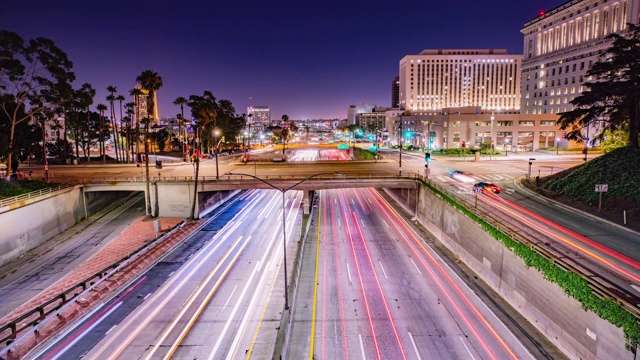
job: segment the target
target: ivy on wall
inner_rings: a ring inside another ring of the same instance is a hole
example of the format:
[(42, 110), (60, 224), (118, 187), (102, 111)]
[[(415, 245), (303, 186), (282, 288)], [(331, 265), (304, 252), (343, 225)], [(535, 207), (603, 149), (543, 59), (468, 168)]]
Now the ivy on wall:
[(522, 259), (527, 267), (532, 267), (542, 273), (544, 278), (559, 285), (567, 295), (571, 296), (580, 303), (583, 309), (592, 311), (603, 319), (623, 329), (624, 335), (627, 342), (627, 349), (635, 348), (640, 342), (640, 324), (634, 315), (624, 309), (612, 299), (602, 299), (595, 295), (587, 281), (575, 273), (564, 270), (529, 247), (512, 239), (442, 192), (432, 186), (420, 178), (420, 181), (423, 185), (450, 205), (464, 214), (478, 224), (496, 239), (500, 241), (509, 249)]

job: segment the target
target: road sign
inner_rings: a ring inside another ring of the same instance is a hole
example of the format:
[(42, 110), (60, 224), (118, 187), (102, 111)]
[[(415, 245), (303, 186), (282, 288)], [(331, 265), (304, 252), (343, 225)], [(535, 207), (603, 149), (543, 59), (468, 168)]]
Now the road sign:
[(608, 184), (596, 184), (595, 187), (595, 192), (607, 192), (608, 190)]
[(349, 149), (349, 144), (344, 143), (340, 143), (339, 145), (338, 143), (338, 149)]

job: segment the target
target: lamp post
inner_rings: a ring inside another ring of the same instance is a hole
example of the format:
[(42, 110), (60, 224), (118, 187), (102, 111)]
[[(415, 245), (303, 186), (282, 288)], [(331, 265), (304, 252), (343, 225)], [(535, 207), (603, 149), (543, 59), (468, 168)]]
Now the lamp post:
[(402, 118), (402, 114), (403, 113), (399, 114), (400, 121), (399, 128), (400, 145), (399, 152), (399, 166), (398, 170), (399, 176), (402, 176), (402, 159), (403, 139), (403, 132), (402, 134), (403, 128)]
[(493, 126), (495, 118), (494, 115), (494, 111), (492, 111), (492, 114), (490, 118), (491, 122), (490, 142), (490, 161), (493, 155), (493, 142), (494, 130)]
[(559, 155), (559, 143), (560, 139), (558, 138), (556, 138), (556, 155)]
[(508, 151), (509, 139), (505, 137), (505, 156), (508, 156)]
[(217, 138), (220, 134), (220, 130), (215, 128), (214, 133), (214, 141), (215, 145), (214, 152), (215, 156), (216, 172), (216, 180), (220, 179), (219, 178), (218, 162), (219, 150), (218, 152), (219, 145), (222, 140), (221, 138), (220, 141), (217, 141)]
[(282, 193), (282, 217), (283, 239), (283, 250), (284, 272), (285, 296), (285, 310), (289, 310), (288, 293), (288, 278), (287, 271), (286, 248), (286, 236), (285, 195), (287, 191), (292, 189), (296, 187), (306, 181), (314, 177), (324, 175), (337, 175), (339, 176), (343, 174), (335, 172), (328, 172), (326, 173), (320, 173), (309, 176), (306, 178), (287, 188), (280, 188), (274, 185), (269, 182), (258, 177), (253, 175), (241, 173), (226, 173), (225, 175), (247, 176), (255, 179)]

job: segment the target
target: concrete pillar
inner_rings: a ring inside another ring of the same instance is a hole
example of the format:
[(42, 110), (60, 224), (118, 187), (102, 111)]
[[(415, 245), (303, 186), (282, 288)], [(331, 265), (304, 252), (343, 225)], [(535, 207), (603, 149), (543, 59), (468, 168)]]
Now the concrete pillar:
[(303, 214), (307, 215), (310, 214), (310, 196), (309, 198), (310, 191), (305, 190), (304, 192), (303, 190)]

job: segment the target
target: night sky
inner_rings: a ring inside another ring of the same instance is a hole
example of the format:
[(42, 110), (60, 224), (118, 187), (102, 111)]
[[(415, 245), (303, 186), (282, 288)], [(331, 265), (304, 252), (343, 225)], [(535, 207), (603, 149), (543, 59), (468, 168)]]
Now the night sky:
[(348, 105), (361, 103), (390, 106), (391, 79), (397, 75), (399, 61), (405, 54), (416, 54), (428, 48), (506, 48), (509, 53), (522, 53), (522, 26), (540, 13), (562, 4), (565, 0), (441, 0), (295, 1), (215, 0), (211, 1), (83, 0), (0, 0), (0, 28), (16, 32), (24, 38), (49, 37), (70, 56), (77, 76), (75, 88), (88, 81), (98, 90), (95, 103), (105, 103), (106, 87), (113, 84), (126, 97), (135, 84), (135, 78), (144, 70), (151, 69), (163, 76), (164, 86), (158, 93), (160, 118), (174, 116), (180, 111), (172, 103), (175, 98), (211, 90), (217, 98), (231, 100), (240, 114), (246, 112), (247, 105), (269, 105), (274, 119), (286, 113), (292, 119), (345, 117)]

